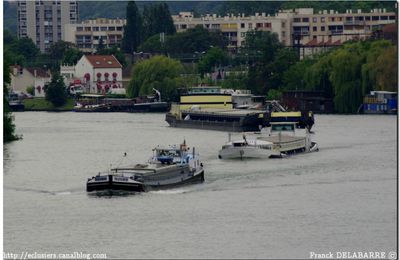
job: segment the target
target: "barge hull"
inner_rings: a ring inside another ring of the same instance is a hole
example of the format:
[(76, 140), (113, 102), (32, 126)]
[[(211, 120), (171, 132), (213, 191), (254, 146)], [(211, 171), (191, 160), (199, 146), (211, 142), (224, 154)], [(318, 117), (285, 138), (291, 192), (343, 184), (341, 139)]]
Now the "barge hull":
[(203, 183), (205, 179), (204, 178), (204, 170), (200, 171), (202, 172), (196, 174), (193, 176), (182, 181), (178, 183), (168, 184), (163, 185), (161, 182), (160, 185), (149, 184), (145, 184), (146, 191), (157, 190), (161, 190), (175, 188), (188, 185), (194, 184)]
[(253, 125), (242, 125), (238, 122), (228, 122), (214, 121), (192, 120), (179, 120), (175, 118), (175, 116), (166, 114), (166, 120), (171, 127), (190, 128), (194, 129), (213, 130), (224, 131), (239, 132), (243, 132), (260, 131), (259, 126)]

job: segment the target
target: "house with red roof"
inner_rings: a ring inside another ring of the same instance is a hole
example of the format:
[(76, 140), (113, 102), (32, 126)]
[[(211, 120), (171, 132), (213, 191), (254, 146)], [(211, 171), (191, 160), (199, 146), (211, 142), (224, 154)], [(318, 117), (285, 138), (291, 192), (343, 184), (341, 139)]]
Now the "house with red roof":
[(10, 88), (13, 92), (22, 92), (26, 93), (28, 87), (34, 87), (35, 93), (35, 97), (45, 97), (45, 91), (44, 89), (45, 85), (51, 81), (51, 76), (50, 72), (45, 70), (41, 68), (27, 67), (23, 67), (18, 65), (14, 65), (10, 67), (10, 75), (11, 79)]
[(122, 66), (119, 62), (114, 55), (85, 55), (76, 63), (74, 71), (75, 71), (74, 76), (75, 79), (80, 79), (84, 86), (87, 93), (95, 93), (104, 94), (108, 92), (119, 93), (125, 93), (125, 89), (122, 83)]

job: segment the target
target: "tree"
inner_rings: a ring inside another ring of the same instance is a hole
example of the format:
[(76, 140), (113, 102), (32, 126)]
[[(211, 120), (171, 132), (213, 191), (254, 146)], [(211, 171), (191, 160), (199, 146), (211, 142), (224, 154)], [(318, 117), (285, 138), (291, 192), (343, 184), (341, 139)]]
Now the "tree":
[(213, 71), (213, 68), (221, 67), (222, 66), (226, 66), (228, 62), (228, 55), (221, 49), (216, 47), (212, 47), (214, 48), (209, 49), (207, 53), (202, 57), (200, 59), (198, 65), (198, 70), (202, 77), (203, 77), (205, 73), (209, 73)]
[(8, 53), (5, 53), (4, 57), (3, 70), (3, 143), (4, 143), (12, 141), (19, 139), (18, 138), (15, 134), (15, 127), (9, 107), (8, 102), (8, 96), (9, 92), (8, 87), (11, 81), (10, 72), (10, 61), (11, 59)]
[(134, 51), (136, 51), (141, 42), (142, 28), (142, 19), (137, 7), (134, 1), (129, 1), (126, 10), (126, 16), (127, 22), (124, 28), (124, 37), (122, 43), (122, 47), (125, 52), (133, 55)]
[(51, 81), (45, 90), (46, 91), (45, 98), (48, 101), (52, 103), (55, 107), (59, 107), (65, 104), (67, 100), (66, 88), (64, 82), (63, 77), (58, 73), (54, 73), (52, 77)]
[(133, 68), (133, 75), (128, 87), (127, 93), (129, 97), (135, 97), (141, 95), (147, 95), (153, 92), (153, 88), (160, 91), (163, 99), (169, 101), (175, 99), (178, 94), (177, 92), (177, 88), (182, 85), (182, 79), (180, 78), (183, 68), (180, 62), (163, 56), (155, 56), (149, 59), (139, 62)]
[(157, 4), (148, 6), (144, 6), (143, 13), (143, 28), (144, 28), (143, 32), (145, 36), (144, 39), (145, 40), (152, 36), (156, 34), (163, 33), (167, 35), (173, 35), (176, 31), (169, 9), (168, 5), (165, 3), (159, 3)]
[(167, 53), (172, 55), (189, 54), (192, 58), (192, 55), (196, 52), (202, 53), (200, 52), (206, 51), (213, 47), (217, 47), (221, 49), (225, 49), (226, 44), (226, 40), (220, 31), (215, 31), (211, 32), (201, 26), (196, 26), (195, 28), (189, 29), (185, 32), (177, 33), (173, 35), (167, 35), (165, 38), (165, 43), (161, 44), (159, 35), (155, 35), (147, 39), (139, 48), (139, 50), (144, 52), (161, 53)]
[(83, 56), (83, 52), (76, 48), (71, 48), (67, 49), (62, 60), (63, 65), (64, 64), (68, 64), (73, 65), (77, 63), (79, 59)]
[[(150, 37), (139, 46), (138, 51), (146, 52), (151, 53), (157, 53), (161, 54), (163, 52), (163, 48), (162, 44), (160, 40), (160, 36), (156, 34)], [(166, 37), (167, 39), (169, 38), (167, 37)]]
[(246, 58), (246, 62), (249, 66), (247, 81), (248, 88), (255, 94), (267, 94), (269, 90), (282, 87), (283, 81), (283, 72), (289, 68), (293, 64), (297, 61), (297, 57), (293, 50), (283, 48), (282, 44), (279, 42), (278, 35), (275, 33), (260, 31), (251, 31), (246, 35), (245, 44), (241, 51)]
[(226, 39), (220, 31), (215, 31), (211, 32), (201, 26), (197, 26), (194, 28), (181, 33), (177, 33), (171, 36), (167, 37), (166, 42), (166, 48), (168, 53), (188, 53), (192, 54), (197, 51), (198, 52), (206, 51), (213, 47), (218, 47), (224, 49), (227, 44)]
[(105, 47), (103, 37), (100, 36), (98, 44), (96, 51), (96, 53), (100, 54), (101, 51), (105, 49)]
[(376, 77), (376, 86), (375, 90), (381, 90), (397, 92), (398, 90), (398, 69), (397, 50), (396, 46), (391, 46), (383, 51), (383, 52), (377, 59), (375, 63)]

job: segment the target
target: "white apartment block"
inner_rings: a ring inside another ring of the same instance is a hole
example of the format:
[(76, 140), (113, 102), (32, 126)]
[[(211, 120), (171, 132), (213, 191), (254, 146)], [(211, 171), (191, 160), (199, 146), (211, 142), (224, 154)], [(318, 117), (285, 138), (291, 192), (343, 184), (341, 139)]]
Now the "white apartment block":
[(228, 48), (233, 49), (242, 46), (247, 32), (255, 29), (265, 31), (269, 31), (277, 33), (281, 42), (286, 45), (289, 45), (290, 29), (290, 23), (288, 23), (285, 15), (277, 17), (273, 16), (269, 16), (264, 13), (257, 13), (253, 16), (246, 16), (243, 14), (236, 16), (232, 14), (222, 17), (215, 14), (212, 15), (208, 14), (199, 18), (195, 18), (191, 12), (182, 12), (177, 15), (172, 15), (177, 32), (181, 32), (195, 27), (199, 25), (210, 30), (219, 30), (229, 39)]
[(323, 46), (332, 46), (339, 45), (348, 40), (353, 39), (364, 39), (370, 37), (375, 30), (380, 30), (385, 24), (396, 23), (396, 12), (388, 12), (384, 9), (374, 9), (367, 13), (363, 13), (360, 9), (355, 12), (348, 10), (344, 13), (339, 13), (333, 10), (326, 10), (315, 13), (313, 8), (300, 8), (292, 10), (281, 10), (273, 16), (266, 15), (265, 13), (257, 13), (252, 16), (245, 16), (241, 14), (236, 15), (230, 14), (223, 17), (209, 14), (196, 18), (189, 12), (182, 12), (177, 15), (172, 15), (177, 32), (181, 32), (199, 25), (210, 30), (216, 29), (221, 31), (229, 40), (229, 48), (234, 49), (243, 45), (246, 33), (251, 30), (255, 30), (270, 31), (278, 34), (279, 39), (283, 45), (288, 46), (318, 47)]
[(115, 46), (120, 46), (123, 36), (124, 25), (126, 25), (126, 19), (118, 19), (96, 18), (98, 19), (86, 20), (76, 24), (65, 24), (65, 41), (71, 42), (75, 44), (78, 48), (84, 52), (89, 53), (95, 53), (101, 38), (105, 47), (108, 48)]
[(54, 43), (60, 40), (64, 40), (64, 25), (70, 23), (76, 23), (78, 20), (78, 1), (56, 0), (51, 1), (41, 0), (20, 0), (17, 5), (18, 33), (18, 37), (21, 38), (27, 37), (31, 38), (38, 48), (43, 52), (47, 51), (52, 43)]

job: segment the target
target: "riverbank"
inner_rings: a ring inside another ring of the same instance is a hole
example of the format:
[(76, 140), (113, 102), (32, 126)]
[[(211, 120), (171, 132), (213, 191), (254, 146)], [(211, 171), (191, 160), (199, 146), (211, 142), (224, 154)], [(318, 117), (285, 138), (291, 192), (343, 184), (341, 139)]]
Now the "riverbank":
[(66, 104), (60, 107), (56, 107), (51, 103), (47, 101), (43, 98), (35, 98), (33, 99), (24, 99), (23, 103), (25, 107), (25, 111), (52, 111), (56, 112), (67, 111), (72, 111), (75, 103), (74, 99), (70, 98), (68, 98)]

